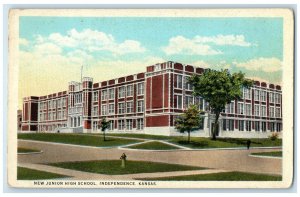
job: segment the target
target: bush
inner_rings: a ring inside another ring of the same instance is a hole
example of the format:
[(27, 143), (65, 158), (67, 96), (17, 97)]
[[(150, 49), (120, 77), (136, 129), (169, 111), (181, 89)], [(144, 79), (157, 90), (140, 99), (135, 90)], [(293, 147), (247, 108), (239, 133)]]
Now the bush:
[(273, 132), (275, 133), (272, 133), (271, 137), (270, 135), (269, 138), (270, 140), (275, 141), (277, 139), (278, 139), (279, 136), (277, 132)]

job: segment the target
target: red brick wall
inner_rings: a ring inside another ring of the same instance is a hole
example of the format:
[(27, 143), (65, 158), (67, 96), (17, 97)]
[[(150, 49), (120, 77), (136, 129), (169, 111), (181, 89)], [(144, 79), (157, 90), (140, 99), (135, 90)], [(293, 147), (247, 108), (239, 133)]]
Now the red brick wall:
[(152, 93), (151, 97), (152, 101), (152, 108), (162, 108), (163, 106), (162, 92), (163, 90), (163, 76), (161, 75), (157, 76), (154, 76), (152, 82)]
[(169, 74), (165, 74), (164, 77), (164, 107), (167, 108), (169, 104)]
[(146, 117), (146, 127), (153, 127), (168, 126), (169, 124), (169, 116), (167, 115), (163, 115), (161, 116), (154, 116)]
[(145, 99), (146, 101), (146, 109), (150, 109), (151, 105), (150, 107), (150, 101), (151, 97), (150, 99), (151, 93), (151, 85), (152, 81), (151, 78), (147, 78), (146, 87), (146, 92), (147, 98)]

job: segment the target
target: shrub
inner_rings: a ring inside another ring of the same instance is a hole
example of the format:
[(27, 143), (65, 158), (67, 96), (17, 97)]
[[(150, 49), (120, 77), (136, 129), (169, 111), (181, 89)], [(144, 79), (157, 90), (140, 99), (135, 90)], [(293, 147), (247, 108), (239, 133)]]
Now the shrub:
[(277, 132), (273, 132), (275, 133), (272, 133), (271, 137), (270, 135), (269, 138), (270, 140), (275, 141), (277, 139), (278, 139), (279, 136)]

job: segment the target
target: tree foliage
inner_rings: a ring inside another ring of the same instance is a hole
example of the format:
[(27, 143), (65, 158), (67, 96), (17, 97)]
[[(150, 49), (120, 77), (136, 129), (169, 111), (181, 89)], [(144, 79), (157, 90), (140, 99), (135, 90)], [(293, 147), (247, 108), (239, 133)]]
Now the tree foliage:
[(103, 140), (106, 141), (105, 135), (105, 131), (108, 127), (109, 126), (109, 122), (105, 120), (107, 119), (105, 118), (103, 118), (101, 122), (101, 130), (103, 133)]
[(186, 132), (188, 133), (188, 141), (190, 144), (190, 132), (191, 132), (197, 129), (201, 126), (202, 122), (202, 118), (200, 115), (201, 111), (198, 109), (198, 105), (190, 105), (189, 108), (184, 111), (184, 113), (179, 116), (180, 117), (175, 120), (175, 127), (178, 131), (183, 133)]
[(218, 126), (218, 121), (220, 113), (225, 109), (226, 104), (230, 103), (233, 100), (242, 98), (242, 87), (249, 88), (253, 85), (253, 81), (249, 79), (246, 79), (244, 73), (240, 72), (231, 74), (227, 69), (219, 71), (215, 70), (208, 69), (201, 75), (194, 75), (189, 78), (189, 82), (193, 85), (194, 89), (194, 96), (200, 96), (206, 100), (209, 104), (211, 111), (216, 115), (215, 124), (215, 128), (213, 129), (212, 136), (213, 139), (216, 139), (216, 133)]

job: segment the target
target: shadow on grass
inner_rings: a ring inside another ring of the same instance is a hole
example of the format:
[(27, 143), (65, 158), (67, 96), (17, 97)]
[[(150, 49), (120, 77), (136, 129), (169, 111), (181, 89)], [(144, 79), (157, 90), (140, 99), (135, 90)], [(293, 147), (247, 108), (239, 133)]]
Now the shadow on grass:
[(182, 145), (186, 145), (194, 147), (200, 147), (205, 148), (203, 147), (208, 147), (208, 142), (206, 141), (196, 142), (194, 141), (190, 141), (190, 144), (189, 142), (184, 140), (180, 140), (179, 142), (178, 140), (178, 144)]
[[(229, 143), (240, 145), (247, 145), (247, 140), (243, 139), (242, 141), (242, 139), (228, 138), (218, 138), (216, 141), (224, 142)], [(251, 144), (263, 145), (261, 144), (263, 144), (262, 142), (258, 142), (253, 140), (251, 140)]]

